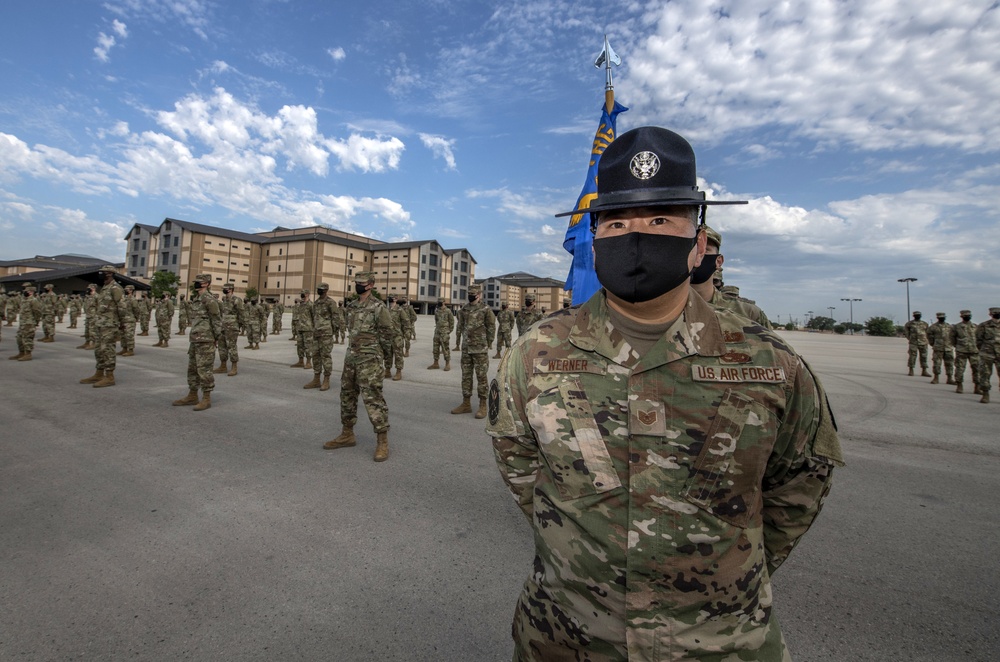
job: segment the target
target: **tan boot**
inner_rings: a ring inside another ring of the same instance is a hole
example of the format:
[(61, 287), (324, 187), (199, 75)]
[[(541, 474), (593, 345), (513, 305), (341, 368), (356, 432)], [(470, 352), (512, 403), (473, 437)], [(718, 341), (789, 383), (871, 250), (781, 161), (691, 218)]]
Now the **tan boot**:
[(212, 371), (215, 374), (223, 374), (227, 372), (227, 368), (226, 361), (221, 361), (219, 366)]
[(408, 358), (409, 356), (409, 351), (404, 351), (403, 356), (404, 358)]
[(450, 371), (451, 369), (450, 364), (450, 360), (447, 360), (443, 369), (445, 371)]
[(181, 399), (173, 401), (173, 406), (185, 406), (194, 405), (198, 404), (198, 390), (190, 390), (187, 396)]
[(962, 382), (958, 382), (957, 384), (956, 393), (960, 394), (964, 393), (964, 386)]
[(330, 374), (325, 374), (322, 383), (320, 387), (320, 391), (325, 391), (329, 390), (330, 386)]
[(238, 373), (237, 365), (238, 361), (234, 361), (231, 363), (231, 367), (227, 375), (228, 376), (236, 376)]
[(377, 432), (377, 444), (373, 459), (376, 462), (381, 462), (388, 459), (388, 449), (387, 432)]
[(135, 349), (131, 348), (123, 354), (121, 355), (124, 357), (129, 357), (134, 356), (134, 350)]
[(391, 378), (392, 373), (391, 372), (391, 368), (387, 366), (384, 371), (383, 378), (386, 379)]
[(402, 373), (401, 369), (397, 368), (394, 375), (393, 374), (392, 380), (397, 381), (401, 380), (402, 378)]
[(125, 348), (122, 348), (120, 351), (116, 352), (117, 357), (118, 356), (122, 356), (125, 354), (126, 350)]
[(990, 402), (989, 391), (984, 391), (986, 392), (982, 392), (982, 396), (980, 402), (981, 403), (988, 403)]
[(933, 378), (930, 383), (931, 384), (939, 384), (939, 375), (935, 374), (933, 377)]
[(38, 342), (42, 342), (49, 343), (54, 342), (54, 338), (51, 336), (45, 336)]
[(93, 384), (93, 387), (107, 387), (115, 385), (114, 370), (106, 370), (104, 373), (104, 377), (99, 381)]
[(88, 341), (85, 346), (84, 349), (91, 350), (95, 349), (96, 347), (95, 343), (92, 341)]
[(307, 357), (305, 361), (304, 369), (311, 369), (312, 367), (312, 363), (311, 358)]
[(911, 367), (908, 372), (908, 376), (914, 376), (914, 369)]
[(924, 377), (930, 377), (932, 376), (928, 371), (926, 368), (922, 368), (921, 376)]
[(302, 368), (304, 367), (304, 363), (303, 358), (300, 357), (297, 363), (291, 364), (288, 366), (291, 368)]
[(163, 341), (162, 342), (161, 347), (166, 348), (168, 347), (168, 342), (169, 341), (165, 340)]
[(159, 341), (153, 345), (151, 346), (154, 347), (161, 347), (162, 345), (162, 340)]
[(8, 357), (8, 360), (19, 360), (23, 355), (24, 357), (24, 352), (19, 351), (18, 354)]
[(352, 427), (344, 426), (340, 435), (334, 439), (325, 443), (322, 448), (329, 450), (347, 447), (352, 447), (356, 445), (356, 438)]
[(320, 373), (314, 373), (314, 376), (312, 380), (303, 386), (304, 389), (310, 389), (319, 388), (321, 385), (320, 377)]
[(94, 384), (102, 380), (104, 376), (104, 371), (99, 369), (91, 376), (80, 380), (79, 383), (84, 384)]
[(463, 397), (463, 402), (457, 407), (450, 411), (453, 414), (458, 414), (471, 413), (472, 409), (471, 408), (470, 397)]
[(979, 388), (978, 384), (974, 384), (974, 387), (973, 394), (981, 394), (980, 388)]
[(25, 361), (31, 361), (32, 359), (32, 352), (29, 351), (20, 356), (17, 360), (22, 362)]
[(501, 353), (499, 349), (498, 347), (498, 349), (493, 357), (495, 359), (500, 359), (501, 357)]
[(86, 342), (76, 347), (76, 349), (87, 349), (88, 347), (87, 348), (88, 343)]
[(946, 383), (948, 385), (955, 385), (957, 384), (952, 377), (948, 377)]
[(431, 365), (426, 368), (429, 370), (440, 369), (440, 366), (438, 360), (435, 360)]
[(210, 392), (203, 392), (202, 399), (193, 407), (193, 411), (202, 411), (207, 409), (211, 407), (211, 397)]
[(487, 407), (486, 398), (479, 398), (479, 406), (477, 411), (474, 418), (480, 419), (484, 419), (487, 415)]

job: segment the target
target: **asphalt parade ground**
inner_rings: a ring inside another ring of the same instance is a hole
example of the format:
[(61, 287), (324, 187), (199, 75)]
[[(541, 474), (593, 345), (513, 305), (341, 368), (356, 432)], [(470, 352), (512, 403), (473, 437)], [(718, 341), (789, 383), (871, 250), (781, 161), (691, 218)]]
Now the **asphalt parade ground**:
[[(374, 434), (361, 407), (357, 447), (324, 452), (321, 445), (339, 433), (339, 378), (345, 347), (334, 345), (332, 389), (303, 390), (313, 373), (287, 367), (297, 360), (286, 317), (285, 331), (253, 351), (240, 347), (239, 376), (217, 375), (211, 409), (199, 413), (170, 403), (186, 394), (187, 337), (173, 336), (167, 349), (153, 348), (157, 336), (138, 337), (135, 357), (118, 358), (117, 387), (96, 389), (77, 381), (94, 373), (93, 351), (76, 350), (82, 332), (57, 325), (56, 343), (36, 343), (32, 362), (6, 361), (16, 350), (16, 326), (2, 328), (0, 359), (0, 660), (510, 660), (509, 630), (515, 600), (532, 561), (532, 532), (499, 477), (482, 419), (448, 413), (461, 402), (459, 356), (452, 354), (452, 372), (430, 371), (433, 318), (421, 316), (402, 380), (384, 382), (391, 424), (388, 462), (373, 463)], [(775, 608), (795, 660), (996, 660), (1000, 649), (1000, 507), (1000, 400), (994, 376), (994, 404), (980, 404), (967, 375), (964, 394), (905, 373), (905, 340), (782, 332), (823, 379), (835, 412), (848, 466), (837, 471), (832, 493), (814, 527), (775, 577)]]

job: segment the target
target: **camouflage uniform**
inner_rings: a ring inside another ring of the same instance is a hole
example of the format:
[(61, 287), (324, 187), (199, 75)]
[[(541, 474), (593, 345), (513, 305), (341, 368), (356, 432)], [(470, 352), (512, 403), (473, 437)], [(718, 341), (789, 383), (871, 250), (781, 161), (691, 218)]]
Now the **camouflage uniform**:
[[(359, 394), (363, 401), (369, 418), (376, 433), (389, 431), (388, 409), (382, 392), (384, 354), (387, 350), (394, 329), (390, 315), (384, 304), (373, 296), (369, 295), (366, 301), (354, 300), (347, 305), (347, 344), (341, 380), (341, 423), (346, 428), (353, 428), (357, 420), (357, 401)], [(356, 276), (356, 283), (363, 279), (367, 274), (363, 272)]]
[(17, 320), (21, 299), (16, 293), (12, 292), (8, 297), (7, 320), (6, 326), (12, 326), (13, 322)]
[(692, 291), (684, 312), (642, 357), (611, 324), (603, 290), (579, 307), (556, 312), (519, 339), (505, 357), (490, 392), (490, 433), (501, 474), (534, 527), (536, 556), (514, 616), (515, 660), (601, 660), (652, 659), (732, 661), (789, 659), (777, 622), (772, 616), (771, 576), (813, 522), (829, 489), (832, 468), (842, 457), (824, 392), (806, 365), (781, 339), (731, 313), (714, 309)]
[(415, 317), (415, 310), (404, 300), (399, 306), (400, 313), (399, 318), (401, 330), (401, 335), (402, 355), (407, 358), (409, 355), (411, 339), (414, 332)]
[(514, 312), (503, 306), (497, 318), (498, 327), (497, 344), (497, 354), (501, 354), (501, 349), (508, 349), (511, 347), (512, 331), (516, 323), (516, 318)]
[(222, 335), (223, 327), (219, 302), (208, 290), (191, 296), (190, 302), (190, 322), (187, 382), (190, 391), (196, 392), (200, 389), (207, 395), (213, 391), (215, 385), (213, 372), (216, 344)]
[(68, 310), (70, 321), (69, 329), (74, 329), (78, 328), (78, 318), (83, 309), (83, 306), (79, 296), (74, 294), (70, 300), (68, 306)]
[(124, 289), (126, 294), (125, 301), (126, 311), (124, 321), (124, 330), (121, 334), (121, 350), (118, 355), (126, 356), (134, 354), (137, 320), (143, 313), (141, 304), (134, 296), (134, 287), (128, 284)]
[(964, 320), (952, 326), (952, 342), (955, 348), (956, 364), (955, 362), (954, 379), (957, 387), (955, 392), (964, 393), (964, 375), (967, 362), (970, 367), (972, 374), (972, 381), (974, 392), (978, 394), (978, 348), (976, 342), (976, 325), (970, 321), (965, 321), (966, 316), (971, 318), (971, 310), (961, 310), (960, 315)]
[(344, 306), (344, 301), (338, 302), (337, 314), (338, 316), (335, 328), (335, 336), (339, 344), (343, 344), (346, 336), (347, 318), (346, 308)]
[(140, 336), (149, 336), (150, 317), (152, 310), (151, 301), (144, 294), (136, 297), (136, 315), (141, 331)]
[(218, 339), (218, 353), (221, 364), (220, 372), (224, 371), (225, 364), (229, 361), (235, 364), (239, 362), (238, 346), (240, 329), (245, 323), (246, 312), (243, 300), (239, 297), (232, 293), (234, 289), (234, 284), (227, 283), (219, 303), (222, 326), (222, 331)]
[(388, 351), (385, 357), (385, 365), (384, 376), (389, 377), (391, 373), (391, 369), (395, 367), (397, 371), (402, 371), (404, 364), (403, 337), (404, 331), (404, 320), (408, 319), (404, 310), (395, 302), (391, 302), (388, 310), (392, 324), (393, 332)]
[(294, 302), (292, 311), (291, 324), (292, 340), (297, 340), (298, 336), (298, 323), (300, 315), (301, 306), (300, 305), (300, 300), (296, 299)]
[[(519, 335), (523, 334), (535, 323), (543, 317), (542, 313), (536, 308), (533, 305), (531, 308), (525, 307), (519, 312), (516, 318), (516, 323)], [(529, 302), (526, 299), (526, 304)]]
[(455, 318), (451, 311), (444, 303), (444, 299), (439, 299), (438, 305), (435, 311), (435, 329), (432, 344), (432, 348), (434, 363), (431, 367), (438, 365), (439, 357), (443, 354), (446, 364), (446, 369), (450, 369), (450, 335), (455, 325)]
[(992, 318), (979, 324), (976, 330), (976, 339), (979, 350), (978, 375), (978, 382), (979, 390), (982, 396), (981, 402), (989, 403), (989, 392), (991, 388), (991, 380), (994, 370), (1000, 375), (1000, 307), (991, 307), (989, 311)]
[(325, 283), (321, 283), (317, 289), (323, 292), (312, 305), (312, 320), (314, 344), (314, 352), (312, 364), (314, 375), (314, 381), (318, 381), (323, 374), (326, 381), (321, 387), (321, 391), (329, 388), (329, 380), (332, 373), (332, 349), (334, 338), (334, 321), (337, 316), (336, 310), (337, 306), (334, 299), (328, 296), (329, 286)]
[(714, 294), (709, 302), (714, 308), (728, 310), (756, 323), (765, 329), (770, 330), (773, 329), (768, 318), (761, 309), (747, 300), (740, 297), (722, 294), (719, 290), (715, 290)]
[(19, 324), (16, 338), (18, 354), (9, 358), (13, 359), (30, 359), (34, 346), (36, 330), (44, 315), (44, 306), (35, 294), (35, 287), (27, 283), (24, 287), (24, 292), (30, 292), (32, 296), (28, 297), (23, 297), (19, 307)]
[(259, 304), (261, 308), (260, 329), (261, 342), (265, 342), (268, 334), (268, 319), (272, 310), (272, 305), (265, 301), (261, 300)]
[(190, 303), (184, 295), (181, 295), (178, 304), (178, 335), (184, 335), (186, 330), (190, 324)]
[(84, 332), (85, 343), (77, 348), (86, 349), (92, 349), (96, 342), (96, 335), (95, 331), (97, 304), (97, 290), (95, 289), (86, 295), (83, 301), (84, 319)]
[[(491, 309), (484, 302), (468, 303), (462, 308), (463, 332), (461, 361), (462, 377), (461, 384), (464, 401), (471, 398), (473, 386), (473, 371), (477, 382), (477, 393), (481, 403), (485, 402), (488, 390), (487, 375), (489, 368), (489, 356), (488, 351), (494, 341), (496, 330), (496, 319)], [(476, 286), (470, 286), (470, 294), (476, 292)]]
[(61, 324), (63, 321), (68, 308), (68, 303), (66, 295), (58, 295), (56, 301), (56, 321)]
[(279, 302), (274, 304), (273, 310), (272, 327), (272, 335), (277, 335), (281, 333), (284, 309), (284, 305)]
[(43, 332), (43, 338), (40, 342), (53, 342), (58, 301), (58, 297), (53, 291), (53, 285), (47, 283), (44, 287), (45, 291), (37, 297), (42, 307), (41, 323)]
[[(925, 321), (914, 318), (906, 323), (904, 326), (905, 335), (908, 341), (908, 362), (909, 374), (912, 376), (918, 353), (922, 370), (922, 376), (930, 376), (927, 372), (927, 350), (928, 344), (927, 333), (928, 325)], [(918, 311), (914, 311), (912, 315), (917, 316), (922, 314)]]
[(263, 306), (256, 300), (252, 300), (250, 304), (245, 308), (246, 330), (246, 336), (248, 340), (248, 344), (244, 349), (255, 349), (261, 341), (261, 327), (266, 315), (266, 311)]
[(95, 296), (94, 307), (94, 318), (92, 326), (95, 347), (94, 351), (97, 371), (114, 371), (116, 366), (116, 356), (115, 347), (123, 326), (127, 324), (129, 312), (125, 294), (122, 288), (118, 283), (113, 281), (109, 284), (103, 285)]
[[(315, 351), (315, 339), (313, 331), (313, 318), (312, 309), (313, 303), (307, 299), (300, 299), (299, 307), (298, 327), (297, 350), (300, 361), (304, 359), (307, 364), (312, 361)], [(308, 295), (308, 291), (302, 290), (301, 294)]]
[(158, 336), (158, 340), (161, 346), (167, 346), (171, 334), (170, 329), (174, 313), (174, 306), (169, 296), (156, 301), (156, 321)]
[(953, 338), (953, 333), (951, 325), (945, 322), (946, 317), (945, 313), (936, 313), (937, 322), (929, 326), (927, 335), (929, 345), (933, 348), (932, 363), (933, 383), (939, 383), (939, 378), (943, 362), (944, 365), (947, 384), (953, 384), (954, 355)]

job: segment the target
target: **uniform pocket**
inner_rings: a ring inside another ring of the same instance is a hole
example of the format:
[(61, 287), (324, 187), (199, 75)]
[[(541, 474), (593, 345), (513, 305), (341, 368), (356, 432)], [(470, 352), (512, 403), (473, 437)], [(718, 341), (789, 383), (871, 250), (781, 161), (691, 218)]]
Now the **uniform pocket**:
[(567, 380), (541, 394), (527, 404), (525, 413), (538, 441), (540, 450), (550, 474), (562, 497), (567, 500), (607, 492), (621, 487), (621, 483), (585, 392), (576, 380)]
[(761, 482), (772, 444), (771, 416), (752, 399), (727, 390), (724, 395), (697, 457), (683, 495), (686, 500), (720, 519), (740, 528), (746, 528), (760, 512)]

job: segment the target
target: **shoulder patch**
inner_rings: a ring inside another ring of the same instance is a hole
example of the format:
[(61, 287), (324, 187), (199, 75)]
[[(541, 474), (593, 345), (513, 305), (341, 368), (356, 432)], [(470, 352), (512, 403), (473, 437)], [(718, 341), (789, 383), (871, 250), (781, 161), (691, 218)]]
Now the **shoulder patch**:
[(496, 425), (499, 417), (500, 401), (500, 391), (498, 382), (495, 377), (491, 382), (488, 395), (488, 411), (489, 421), (491, 425)]

